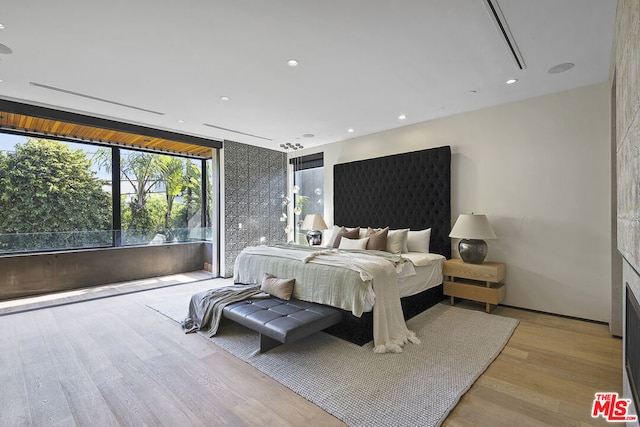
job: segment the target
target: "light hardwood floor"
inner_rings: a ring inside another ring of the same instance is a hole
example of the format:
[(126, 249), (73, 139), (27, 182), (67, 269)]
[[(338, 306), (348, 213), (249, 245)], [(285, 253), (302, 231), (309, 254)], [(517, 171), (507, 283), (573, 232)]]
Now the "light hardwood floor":
[[(39, 425), (71, 426), (146, 425), (186, 426), (197, 425), (225, 425), (332, 426), (345, 424), (245, 363), (230, 355), (199, 335), (184, 335), (179, 325), (144, 305), (182, 294), (212, 288), (212, 281), (202, 281), (129, 294), (0, 316), (0, 426)], [(572, 426), (607, 425), (603, 420), (590, 418), (591, 405), (596, 391), (621, 391), (621, 340), (611, 337), (604, 325), (502, 307), (492, 313), (520, 319), (520, 323), (505, 349), (464, 396), (445, 422), (444, 426), (568, 425)], [(485, 305), (462, 303), (463, 308), (483, 310)]]

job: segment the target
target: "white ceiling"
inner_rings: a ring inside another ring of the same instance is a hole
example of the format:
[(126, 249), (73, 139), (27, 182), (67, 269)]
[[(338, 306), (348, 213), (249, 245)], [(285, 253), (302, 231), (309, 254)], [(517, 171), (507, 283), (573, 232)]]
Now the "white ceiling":
[[(216, 139), (227, 139), (276, 149), (284, 142), (302, 143), (307, 148), (449, 115), (606, 81), (609, 77), (616, 0), (497, 0), (527, 66), (519, 71), (482, 0), (235, 0), (231, 1), (209, 0), (3, 0), (0, 9), (0, 43), (14, 50), (12, 54), (0, 54), (0, 93), (1, 97)], [(576, 64), (574, 68), (561, 74), (547, 74), (549, 68), (564, 61)], [(93, 97), (89, 98), (36, 86), (31, 83), (53, 87)], [(262, 137), (258, 138), (208, 127), (204, 123)], [(158, 112), (162, 115), (105, 102), (98, 99)], [(287, 59), (298, 59), (299, 67), (288, 67)], [(510, 78), (520, 79), (515, 85), (504, 84)]]

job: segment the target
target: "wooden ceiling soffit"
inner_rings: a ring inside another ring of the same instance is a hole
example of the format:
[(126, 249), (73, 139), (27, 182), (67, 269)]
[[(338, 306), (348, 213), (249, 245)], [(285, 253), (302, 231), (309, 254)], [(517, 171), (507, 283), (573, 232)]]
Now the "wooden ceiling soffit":
[(36, 106), (0, 99), (0, 130), (16, 133), (28, 134), (41, 137), (59, 138), (83, 142), (87, 142), (124, 147), (137, 148), (173, 154), (177, 154), (200, 158), (212, 158), (212, 149), (221, 148), (223, 143), (215, 140), (120, 122)]

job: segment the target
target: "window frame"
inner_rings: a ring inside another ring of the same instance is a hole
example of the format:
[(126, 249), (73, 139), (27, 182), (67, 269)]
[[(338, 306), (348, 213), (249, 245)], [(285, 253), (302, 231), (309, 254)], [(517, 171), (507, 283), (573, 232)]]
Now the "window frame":
[[(324, 152), (320, 152), (304, 156), (291, 158), (289, 162), (293, 167), (293, 177), (292, 181), (294, 186), (297, 186), (296, 177), (296, 173), (307, 170), (316, 169), (322, 169), (322, 175), (324, 179)], [(299, 226), (304, 219), (302, 217), (297, 219), (295, 214), (292, 216), (293, 220), (293, 230), (294, 240), (295, 242), (300, 234), (300, 230)], [(294, 193), (293, 202), (293, 211), (297, 206), (297, 198)], [(321, 192), (324, 194), (324, 181)], [(324, 216), (324, 203), (323, 206), (323, 211), (319, 212)]]
[[(122, 247), (143, 246), (143, 244), (131, 245), (122, 245), (122, 214), (120, 201), (121, 195), (121, 187), (120, 183), (121, 175), (121, 149), (183, 158), (200, 161), (201, 181), (200, 185), (201, 211), (201, 223), (200, 228), (204, 229), (216, 223), (215, 219), (219, 214), (212, 214), (211, 225), (207, 219), (207, 208), (210, 203), (214, 201), (212, 208), (220, 209), (219, 198), (212, 194), (208, 194), (209, 189), (206, 182), (208, 172), (207, 162), (211, 160), (214, 171), (216, 162), (213, 160), (218, 157), (219, 148), (211, 148), (214, 152), (211, 157), (206, 157), (191, 155), (184, 153), (176, 153), (133, 146), (127, 146), (106, 142), (88, 141), (54, 135), (44, 135), (23, 131), (0, 128), (0, 133), (31, 138), (53, 140), (71, 144), (97, 146), (111, 149), (111, 191), (112, 197), (111, 220), (111, 245), (100, 245), (75, 248), (45, 249), (0, 253), (2, 257), (37, 253), (68, 252), (72, 251)], [(202, 241), (207, 241), (206, 235), (202, 236)], [(220, 232), (214, 233), (219, 236)], [(214, 203), (218, 199), (217, 205)]]

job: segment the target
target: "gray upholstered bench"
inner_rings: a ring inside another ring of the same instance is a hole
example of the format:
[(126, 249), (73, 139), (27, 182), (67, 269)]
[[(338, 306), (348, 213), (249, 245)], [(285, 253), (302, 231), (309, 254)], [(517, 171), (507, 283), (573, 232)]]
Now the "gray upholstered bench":
[(293, 342), (340, 322), (342, 318), (341, 312), (330, 307), (293, 299), (288, 301), (272, 297), (264, 299), (249, 299), (227, 305), (223, 310), (223, 316), (244, 326), (260, 333), (260, 352), (265, 352), (281, 344)]

